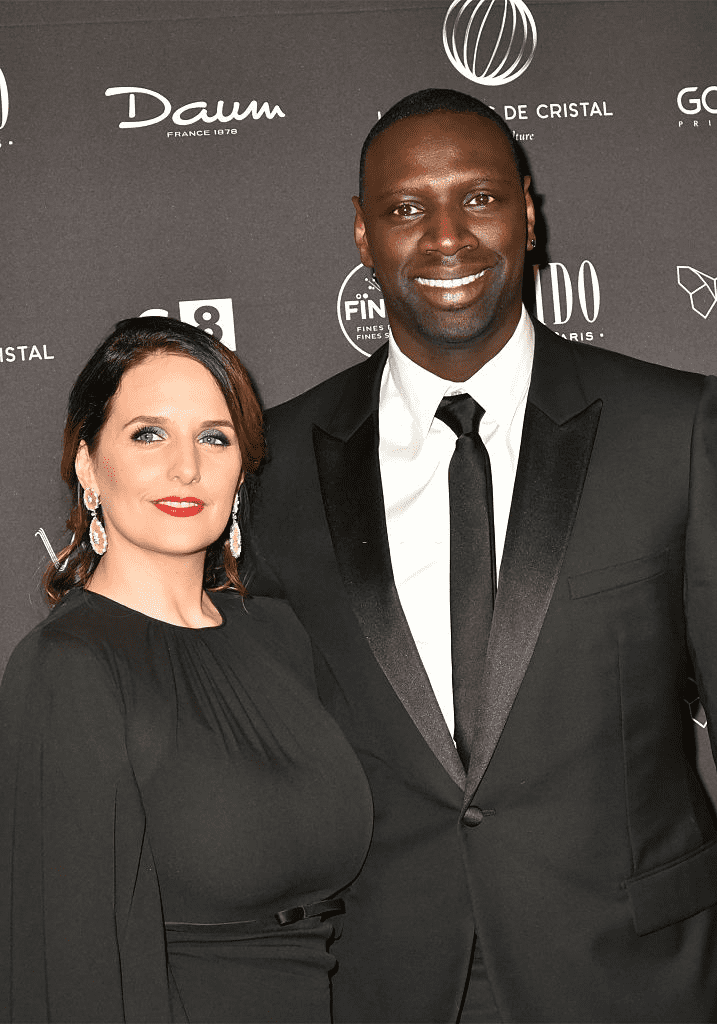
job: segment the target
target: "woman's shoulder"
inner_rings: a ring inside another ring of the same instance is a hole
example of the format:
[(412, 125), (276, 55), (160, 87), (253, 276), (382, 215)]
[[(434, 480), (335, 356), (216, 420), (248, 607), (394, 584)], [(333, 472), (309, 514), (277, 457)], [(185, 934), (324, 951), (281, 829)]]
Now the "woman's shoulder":
[(38, 764), (49, 774), (64, 773), (81, 787), (82, 792), (99, 791), (103, 787), (112, 792), (117, 780), (127, 774), (126, 730), (127, 706), (117, 672), (96, 635), (95, 609), (79, 595), (70, 594), (17, 645), (8, 662), (0, 688), (0, 776), (11, 778), (15, 771), (35, 773)]
[(12, 658), (19, 656), (26, 657), (37, 651), (76, 640), (79, 644), (91, 638), (96, 617), (94, 610), (85, 599), (85, 592), (78, 589), (69, 592), (63, 598), (18, 644), (13, 652)]
[(77, 589), (69, 592), (55, 608), (19, 642), (11, 654), (3, 678), (2, 689), (6, 691), (12, 687), (38, 686), (48, 692), (71, 688), (76, 690), (101, 677), (114, 682), (111, 659), (108, 655), (108, 627), (106, 618), (85, 591)]
[(246, 642), (269, 648), (278, 656), (283, 650), (292, 661), (295, 656), (302, 661), (311, 656), (311, 645), (308, 635), (289, 603), (281, 598), (261, 596), (241, 595), (234, 591), (213, 592), (212, 599), (224, 617), (224, 635), (228, 635), (239, 648)]
[(305, 636), (305, 632), (295, 613), (288, 602), (282, 598), (261, 596), (243, 595), (231, 590), (213, 592), (210, 597), (222, 614), (227, 624), (252, 629), (262, 626), (271, 629), (280, 629), (298, 636)]

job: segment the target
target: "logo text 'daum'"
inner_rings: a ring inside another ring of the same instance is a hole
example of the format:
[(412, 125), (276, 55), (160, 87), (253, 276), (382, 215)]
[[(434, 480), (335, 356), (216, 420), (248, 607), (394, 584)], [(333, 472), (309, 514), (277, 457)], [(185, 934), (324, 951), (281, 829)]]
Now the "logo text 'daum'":
[[(262, 118), (270, 119), (287, 116), (277, 104), (272, 107), (265, 100), (260, 106), (257, 100), (253, 99), (242, 109), (240, 101), (234, 101), (225, 112), (225, 101), (217, 100), (214, 112), (210, 114), (208, 104), (203, 100), (189, 102), (172, 110), (172, 103), (168, 98), (153, 90), (140, 87), (110, 87), (105, 92), (105, 96), (128, 95), (128, 120), (119, 122), (119, 128), (137, 128), (150, 126), (159, 123), (171, 115), (171, 119), (174, 124), (182, 127), (202, 122), (209, 124), (242, 121), (249, 117), (255, 120)], [(142, 101), (145, 108), (157, 101), (161, 104), (161, 112), (151, 117), (137, 118), (137, 100), (138, 96), (149, 97), (150, 101)]]

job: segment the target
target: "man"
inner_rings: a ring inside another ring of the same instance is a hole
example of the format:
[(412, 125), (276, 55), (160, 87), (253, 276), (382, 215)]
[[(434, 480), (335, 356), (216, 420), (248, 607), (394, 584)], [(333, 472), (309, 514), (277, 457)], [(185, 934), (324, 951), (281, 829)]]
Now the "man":
[(508, 128), (491, 109), (460, 93), (430, 89), (402, 100), (376, 124), (365, 146), (354, 233), (363, 263), (373, 268), (385, 298), (393, 339), (374, 356), (268, 414), (269, 452), (257, 509), (258, 538), (263, 554), (316, 644), (323, 698), (360, 756), (374, 792), (375, 830), (371, 851), (349, 897), (335, 985), (337, 1021), (707, 1021), (717, 1014), (717, 841), (708, 803), (683, 748), (682, 689), (693, 673), (708, 715), (717, 691), (717, 382), (563, 340), (527, 316), (521, 305), (522, 265), (534, 239), (534, 209)]

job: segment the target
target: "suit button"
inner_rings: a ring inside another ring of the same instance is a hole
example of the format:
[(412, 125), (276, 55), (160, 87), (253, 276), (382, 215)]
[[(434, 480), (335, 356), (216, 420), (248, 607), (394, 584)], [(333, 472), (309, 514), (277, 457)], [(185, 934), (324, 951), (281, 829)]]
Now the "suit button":
[(469, 806), (466, 810), (463, 816), (462, 821), (465, 826), (473, 828), (481, 823), (484, 816), (482, 811), (479, 807), (473, 806)]

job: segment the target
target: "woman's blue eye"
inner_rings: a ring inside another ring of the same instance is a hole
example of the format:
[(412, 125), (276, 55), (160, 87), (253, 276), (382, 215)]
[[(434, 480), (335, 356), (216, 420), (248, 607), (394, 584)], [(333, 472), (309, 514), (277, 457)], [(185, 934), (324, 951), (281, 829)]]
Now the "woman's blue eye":
[(199, 440), (202, 443), (207, 443), (211, 445), (225, 447), (230, 445), (230, 441), (222, 431), (216, 430), (209, 431), (206, 431), (201, 434)]
[(164, 432), (157, 428), (144, 427), (140, 428), (132, 434), (132, 440), (145, 444), (153, 444), (155, 439), (162, 440), (165, 436)]

